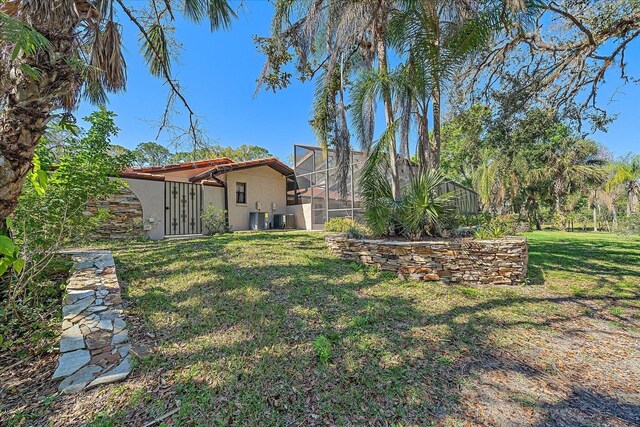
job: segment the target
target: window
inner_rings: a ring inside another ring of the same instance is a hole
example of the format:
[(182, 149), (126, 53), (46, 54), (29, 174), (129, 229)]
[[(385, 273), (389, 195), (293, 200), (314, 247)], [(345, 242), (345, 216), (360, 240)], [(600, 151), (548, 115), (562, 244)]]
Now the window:
[(238, 183), (240, 182), (236, 183), (236, 203), (242, 203), (242, 204), (246, 203), (246, 183)]

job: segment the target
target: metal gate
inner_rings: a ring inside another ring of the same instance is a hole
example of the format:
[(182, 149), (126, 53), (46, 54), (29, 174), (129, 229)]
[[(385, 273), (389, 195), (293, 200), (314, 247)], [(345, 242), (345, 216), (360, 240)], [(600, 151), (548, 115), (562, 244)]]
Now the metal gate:
[(201, 218), (202, 208), (202, 186), (198, 184), (185, 183), (181, 182), (165, 182), (165, 235), (179, 235), (202, 234), (202, 222)]

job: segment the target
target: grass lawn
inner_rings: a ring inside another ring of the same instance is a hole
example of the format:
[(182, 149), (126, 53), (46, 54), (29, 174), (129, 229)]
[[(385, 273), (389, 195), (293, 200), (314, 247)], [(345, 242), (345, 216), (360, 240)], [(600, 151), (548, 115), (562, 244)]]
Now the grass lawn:
[(322, 234), (301, 232), (236, 234), (203, 239), (109, 243), (116, 259), (118, 276), (124, 283), (132, 341), (140, 355), (133, 375), (124, 383), (101, 387), (79, 396), (51, 395), (21, 407), (5, 408), (4, 418), (11, 425), (142, 425), (176, 409), (175, 413), (157, 424), (174, 425), (551, 425), (636, 425), (640, 424), (640, 240), (608, 234), (552, 232), (528, 233), (530, 248), (530, 286), (469, 287), (399, 281), (394, 275), (338, 260), (326, 251)]

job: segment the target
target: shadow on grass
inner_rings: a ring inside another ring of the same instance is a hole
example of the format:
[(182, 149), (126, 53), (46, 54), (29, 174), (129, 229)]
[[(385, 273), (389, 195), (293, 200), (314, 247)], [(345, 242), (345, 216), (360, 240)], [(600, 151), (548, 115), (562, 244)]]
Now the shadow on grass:
[[(533, 377), (550, 376), (534, 366), (508, 359), (494, 347), (493, 334), (519, 327), (544, 328), (588, 315), (586, 310), (568, 314), (552, 311), (566, 303), (590, 304), (594, 301), (637, 301), (638, 290), (613, 297), (589, 294), (566, 296), (533, 295), (514, 289), (499, 288), (463, 293), (459, 287), (407, 282), (338, 260), (326, 252), (322, 236), (299, 233), (234, 234), (206, 239), (129, 243), (114, 249), (119, 278), (126, 282), (125, 297), (133, 303), (133, 313), (143, 319), (158, 341), (156, 351), (141, 360), (138, 369), (143, 375), (159, 371), (169, 372), (168, 380), (182, 409), (172, 417), (176, 425), (217, 425), (424, 424), (469, 419), (458, 410), (463, 386), (481, 372), (499, 367)], [(553, 417), (581, 422), (593, 412), (640, 422), (640, 408), (587, 389), (552, 407), (535, 404), (550, 418), (541, 425), (553, 424)], [(588, 270), (591, 263), (572, 253), (575, 249), (585, 254), (587, 247), (565, 247), (539, 241), (531, 243), (530, 279), (543, 283), (547, 269)], [(151, 420), (173, 404), (149, 392), (148, 399), (111, 410), (106, 422), (122, 426), (136, 410)], [(316, 356), (313, 344), (322, 335), (329, 341), (329, 363), (324, 363)], [(552, 315), (529, 315), (527, 311), (551, 307)], [(598, 270), (604, 288), (612, 285), (609, 273)], [(593, 255), (597, 262), (611, 262), (607, 255)], [(630, 270), (624, 274), (637, 276), (637, 271)], [(630, 255), (616, 255), (630, 262)], [(518, 314), (504, 316), (510, 309)]]

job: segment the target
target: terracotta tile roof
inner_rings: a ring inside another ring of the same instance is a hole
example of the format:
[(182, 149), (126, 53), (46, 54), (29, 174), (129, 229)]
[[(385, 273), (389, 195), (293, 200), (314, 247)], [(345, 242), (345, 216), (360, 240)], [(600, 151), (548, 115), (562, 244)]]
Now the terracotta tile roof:
[(120, 173), (120, 177), (125, 178), (129, 178), (147, 180), (161, 181), (165, 181), (165, 176), (156, 174), (141, 172), (130, 170), (125, 170)]
[(202, 182), (202, 184), (210, 186), (224, 186), (224, 183), (215, 176), (217, 175), (231, 171), (263, 166), (268, 166), (286, 176), (293, 175), (294, 171), (289, 167), (274, 157), (240, 162), (234, 162), (227, 158), (222, 158), (168, 165), (164, 166), (142, 167), (132, 167), (121, 172), (120, 176), (126, 178), (142, 179), (151, 180), (164, 181), (165, 177), (164, 173), (189, 170), (190, 169), (201, 170), (208, 167), (205, 171), (189, 177), (189, 182)]
[(288, 166), (273, 156), (268, 158), (246, 161), (221, 164), (214, 166), (210, 169), (195, 176), (189, 179), (192, 183), (207, 177), (214, 177), (220, 174), (232, 171), (256, 167), (263, 166), (268, 166), (285, 176), (293, 175), (294, 171)]
[(129, 171), (140, 172), (155, 172), (159, 173), (179, 170), (196, 169), (218, 165), (222, 164), (233, 163), (231, 159), (224, 157), (220, 158), (212, 159), (190, 162), (187, 162), (167, 165), (146, 167), (133, 167), (128, 169)]

